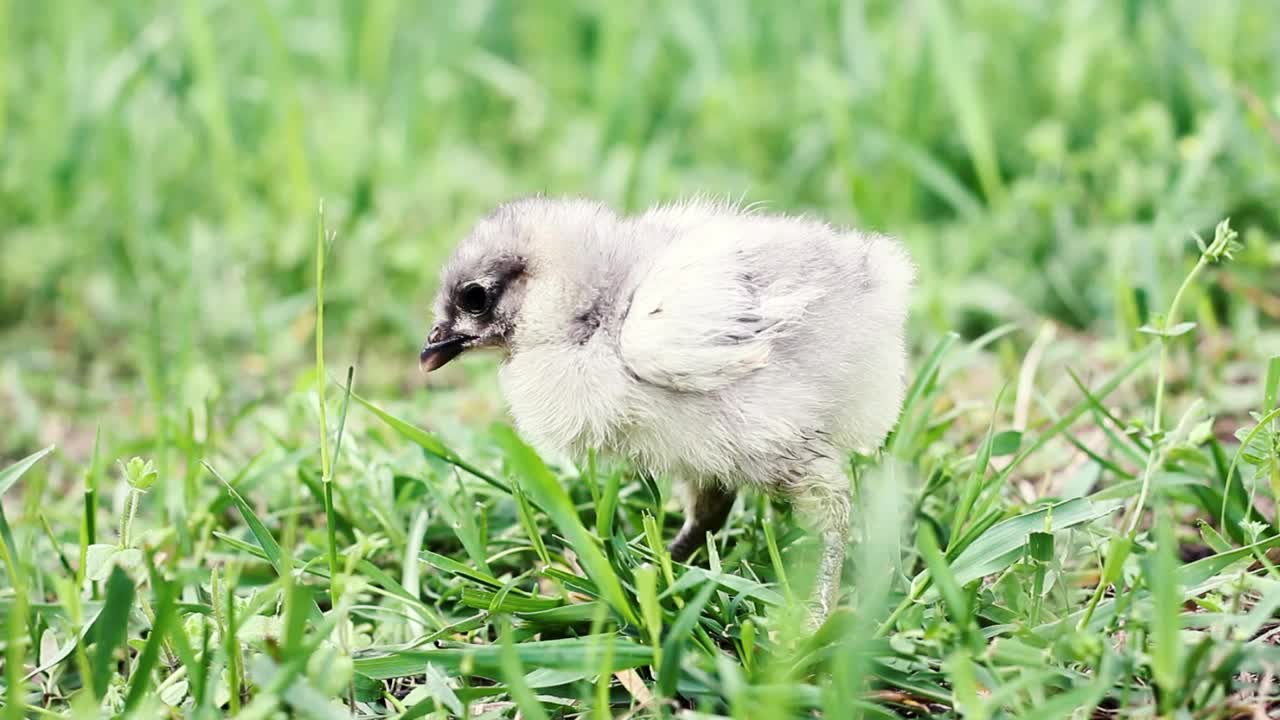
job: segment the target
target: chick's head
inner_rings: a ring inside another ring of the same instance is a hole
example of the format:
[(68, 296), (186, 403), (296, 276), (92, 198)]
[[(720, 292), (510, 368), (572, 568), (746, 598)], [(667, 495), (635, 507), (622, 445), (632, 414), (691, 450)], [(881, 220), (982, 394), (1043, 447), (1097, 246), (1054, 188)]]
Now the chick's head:
[(462, 353), (475, 348), (495, 348), (509, 354), (518, 331), (522, 325), (545, 321), (541, 316), (525, 322), (527, 314), (547, 315), (538, 286), (548, 290), (579, 282), (576, 277), (590, 265), (587, 257), (599, 233), (606, 230), (614, 215), (602, 204), (583, 200), (552, 200), (538, 197), (506, 203), (479, 221), (455, 250), (443, 270), (434, 304), (434, 325), (421, 352), (420, 364), (427, 372), (438, 369)]

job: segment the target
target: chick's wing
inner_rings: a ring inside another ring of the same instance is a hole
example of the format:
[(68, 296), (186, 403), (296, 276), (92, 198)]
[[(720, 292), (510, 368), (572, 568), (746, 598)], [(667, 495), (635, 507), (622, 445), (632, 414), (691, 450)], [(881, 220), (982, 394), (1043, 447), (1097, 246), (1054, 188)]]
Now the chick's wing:
[(619, 335), (620, 352), (624, 363), (641, 381), (683, 392), (715, 392), (766, 366), (777, 345), (802, 318), (813, 296), (800, 283), (777, 277), (759, 243), (744, 239), (737, 227), (711, 224), (691, 236), (675, 241), (663, 251), (637, 287)]

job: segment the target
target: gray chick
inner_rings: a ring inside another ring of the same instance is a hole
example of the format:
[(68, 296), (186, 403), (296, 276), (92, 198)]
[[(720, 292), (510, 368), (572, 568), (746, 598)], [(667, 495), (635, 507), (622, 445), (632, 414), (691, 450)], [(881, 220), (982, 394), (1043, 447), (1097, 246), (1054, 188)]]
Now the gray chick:
[(838, 229), (814, 219), (763, 214), (730, 204), (702, 199), (657, 207), (637, 216), (624, 216), (593, 200), (535, 198), (506, 203), (481, 220), (454, 252), (443, 273), (434, 309), (436, 321), (419, 359), (426, 371), (436, 370), (467, 349), (490, 347), (506, 353), (499, 382), (520, 433), (538, 449), (582, 456), (591, 448), (628, 459), (642, 469), (676, 479), (685, 510), (685, 522), (669, 550), (681, 562), (724, 524), (739, 489), (754, 488), (785, 497), (820, 536), (822, 548), (809, 619), (816, 624), (826, 618), (836, 602), (849, 529), (850, 485), (843, 468), (849, 449), (877, 449), (895, 423), (903, 400), (906, 363), (904, 329), (914, 269), (903, 247), (888, 237)]

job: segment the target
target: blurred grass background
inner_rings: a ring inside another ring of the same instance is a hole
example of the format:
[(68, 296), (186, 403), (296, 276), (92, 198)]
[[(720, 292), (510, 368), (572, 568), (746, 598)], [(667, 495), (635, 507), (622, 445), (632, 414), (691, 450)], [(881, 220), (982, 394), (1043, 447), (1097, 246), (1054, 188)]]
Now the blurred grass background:
[[(365, 367), (364, 382), (409, 385), (439, 261), (478, 213), (509, 197), (535, 192), (587, 194), (631, 210), (697, 192), (739, 197), (901, 235), (922, 265), (918, 336), (954, 327), (971, 338), (1003, 321), (1049, 317), (1078, 330), (1127, 337), (1149, 307), (1163, 307), (1193, 252), (1186, 234), (1231, 215), (1256, 253), (1280, 227), (1280, 5), (1267, 2), (1142, 1), (684, 2), (613, 4), (560, 0), (541, 2), (235, 2), (27, 3), (5, 0), (0, 48), (0, 321), (3, 382), (0, 449), (10, 455), (45, 441), (41, 408), (67, 420), (180, 413), (209, 396), (289, 383), (307, 349), (310, 240), (321, 199), (339, 236), (330, 260), (330, 340)], [(1220, 311), (1244, 315), (1237, 342), (1246, 347), (1267, 306), (1222, 302)], [(1245, 265), (1237, 284), (1275, 290), (1273, 257)]]
[[(1278, 656), (1243, 644), (1218, 666), (1176, 643), (1179, 623), (1194, 623), (1175, 595), (1198, 554), (1245, 560), (1277, 536), (1264, 456), (1234, 514), (1205, 533), (1237, 478), (1226, 466), (1263, 395), (1264, 366), (1280, 347), (1280, 3), (1257, 0), (738, 0), (682, 2), (315, 0), (198, 0), (114, 2), (0, 0), (0, 468), (51, 443), (58, 449), (3, 495), (19, 559), (0, 576), (0, 615), (21, 606), (15, 575), (34, 589), (27, 625), (10, 620), (5, 651), (33, 666), (42, 631), (74, 647), (73, 596), (101, 611), (99, 585), (85, 589), (86, 517), (96, 517), (104, 543), (131, 503), (143, 498), (134, 545), (161, 551), (193, 641), (222, 601), (248, 609), (244, 652), (267, 658), (266, 627), (298, 618), (294, 589), (327, 584), (315, 571), (338, 542), (347, 571), (316, 610), (343, 628), (342, 655), (363, 647), (363, 712), (428, 687), (437, 713), (450, 696), (402, 644), (428, 636), (495, 642), (512, 606), (555, 613), (517, 616), (522, 663), (543, 657), (529, 639), (600, 629), (602, 603), (579, 602), (591, 585), (553, 535), (575, 520), (533, 514), (523, 497), (496, 493), (422, 454), (355, 404), (328, 501), (319, 489), (314, 350), (317, 207), (337, 234), (327, 257), (325, 319), (330, 379), (355, 365), (357, 392), (445, 439), (453, 452), (496, 474), (563, 479), (584, 517), (594, 512), (611, 566), (638, 604), (646, 600), (638, 579), (676, 517), (646, 518), (658, 489), (618, 475), (548, 474), (488, 427), (502, 413), (488, 362), (469, 360), (425, 379), (415, 369), (440, 262), (477, 216), (503, 200), (536, 192), (590, 195), (627, 210), (703, 192), (899, 235), (921, 266), (910, 335), (922, 388), (890, 453), (907, 468), (885, 511), (866, 514), (866, 538), (909, 537), (908, 521), (935, 529), (916, 544), (857, 543), (855, 648), (832, 661), (818, 650), (795, 670), (766, 664), (766, 633), (755, 661), (744, 630), (776, 598), (797, 529), (751, 499), (720, 541), (726, 569), (755, 595), (693, 599), (686, 569), (674, 599), (616, 637), (703, 653), (628, 684), (599, 683), (617, 710), (642, 701), (634, 682), (670, 698), (676, 690), (738, 717), (783, 717), (788, 703), (846, 711), (864, 689), (904, 714), (1029, 712), (1051, 696), (1067, 711), (1086, 700), (1212, 712), (1259, 683), (1239, 679)], [(983, 530), (1051, 500), (1112, 502), (1133, 497), (1150, 483), (1178, 529), (1122, 547), (1110, 519), (1048, 547), (985, 585), (962, 573), (969, 602), (910, 596), (927, 571), (943, 570)], [(1211, 265), (1184, 298), (1180, 319), (1199, 323), (1152, 371), (1139, 353), (1200, 254), (1193, 239), (1229, 216), (1243, 246), (1231, 263)], [(1169, 418), (1200, 401), (1217, 419), (1210, 434), (1151, 433), (1152, 376), (1168, 374)], [(1074, 623), (1091, 594), (1111, 585), (1132, 604), (1115, 611), (1147, 632)], [(143, 497), (112, 464), (133, 454), (153, 458), (160, 481)], [(65, 708), (84, 680), (70, 669), (38, 677), (49, 707)], [(1240, 593), (1200, 608), (1242, 615), (1269, 586), (1240, 574)], [(152, 669), (126, 663), (118, 679), (109, 647), (99, 665), (117, 686), (148, 688)], [(217, 713), (237, 708), (226, 687), (199, 700), (174, 692), (171, 705)], [(251, 513), (313, 574), (282, 573)], [(1068, 368), (1096, 390), (1101, 376), (1128, 380), (1112, 397), (1088, 406)], [(218, 615), (215, 630), (233, 639), (212, 664), (236, 677), (236, 627)], [(154, 679), (175, 691), (190, 665), (165, 655)], [(562, 573), (530, 573), (528, 552), (545, 556), (544, 534)], [(519, 680), (521, 668), (489, 654), (480, 674)], [(140, 596), (165, 590), (132, 566)], [(687, 601), (696, 608), (673, 641), (672, 620)], [(970, 489), (989, 512), (956, 513)], [(441, 653), (455, 687), (467, 661)], [(561, 699), (599, 690), (578, 675)], [(1074, 402), (1079, 425), (1053, 429)], [(731, 642), (742, 669), (712, 651)], [(1183, 667), (1187, 685), (1172, 692), (1171, 667)], [(225, 488), (200, 463), (206, 459), (230, 479)], [(894, 633), (893, 645), (871, 641), (872, 628)], [(897, 624), (875, 625), (898, 599)], [(1097, 681), (1078, 670), (1103, 657)], [(328, 393), (332, 434), (340, 392)], [(461, 685), (468, 703), (487, 691)], [(344, 697), (341, 679), (323, 695)]]

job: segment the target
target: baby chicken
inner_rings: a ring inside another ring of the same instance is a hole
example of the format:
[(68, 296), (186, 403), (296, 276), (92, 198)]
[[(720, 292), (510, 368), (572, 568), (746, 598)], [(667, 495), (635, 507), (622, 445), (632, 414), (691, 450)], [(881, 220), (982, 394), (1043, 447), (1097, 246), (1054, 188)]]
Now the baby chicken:
[(697, 200), (659, 207), (626, 217), (595, 201), (536, 197), (504, 204), (477, 224), (445, 266), (434, 308), (436, 321), (419, 361), (428, 372), (473, 348), (500, 348), (506, 355), (499, 382), (520, 433), (537, 448), (583, 455), (591, 448), (626, 458), (642, 469), (673, 478), (683, 497), (685, 520), (669, 551), (682, 562), (725, 522), (739, 489), (753, 488), (784, 496), (820, 536), (822, 548), (810, 610), (815, 625), (827, 617), (836, 601), (849, 528), (850, 484), (844, 470), (848, 450), (878, 448), (896, 421), (903, 397), (906, 362), (904, 327), (914, 269), (904, 249), (891, 238), (836, 228), (817, 220), (758, 213), (726, 203)]

